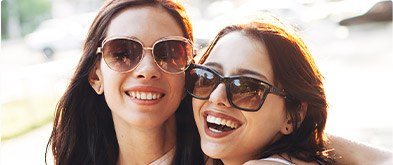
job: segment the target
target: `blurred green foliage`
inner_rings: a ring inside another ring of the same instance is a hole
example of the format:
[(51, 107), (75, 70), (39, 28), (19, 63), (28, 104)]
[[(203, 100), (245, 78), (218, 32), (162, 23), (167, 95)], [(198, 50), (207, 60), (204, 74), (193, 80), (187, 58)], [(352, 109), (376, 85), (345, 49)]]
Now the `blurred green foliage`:
[(2, 114), (0, 118), (1, 119), (0, 123), (1, 133), (1, 140), (5, 141), (23, 134), (50, 122), (53, 121), (54, 112), (54, 108), (59, 98), (42, 98), (37, 100), (29, 99), (16, 100), (2, 105), (1, 110)]
[(1, 1), (1, 38), (3, 41), (3, 38), (7, 38), (9, 37), (7, 31), (8, 33), (8, 25), (7, 27), (8, 23), (9, 19), (8, 20), (9, 15), (8, 17), (8, 11), (9, 13), (7, 6), (8, 5), (6, 1)]
[(51, 0), (3, 0), (1, 6), (1, 30), (2, 40), (10, 37), (9, 30), (10, 32), (9, 26), (10, 20), (14, 18), (20, 26), (20, 36), (23, 36), (33, 31), (38, 26), (40, 22), (51, 17)]

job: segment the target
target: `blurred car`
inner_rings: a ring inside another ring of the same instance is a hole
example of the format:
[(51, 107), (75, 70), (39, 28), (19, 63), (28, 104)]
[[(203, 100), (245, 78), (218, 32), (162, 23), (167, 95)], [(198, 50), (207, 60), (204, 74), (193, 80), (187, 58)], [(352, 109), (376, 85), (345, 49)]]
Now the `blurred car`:
[(297, 1), (283, 0), (270, 1), (268, 0), (254, 0), (236, 1), (223, 0), (219, 1), (215, 1), (215, 3), (211, 3), (204, 11), (204, 17), (205, 21), (200, 21), (202, 26), (197, 26), (196, 30), (197, 37), (210, 38), (214, 37), (218, 32), (220, 30), (224, 27), (231, 24), (243, 23), (258, 14), (265, 13), (269, 13), (280, 18), (284, 22), (293, 26), (300, 30), (304, 27), (305, 21), (300, 11), (303, 11), (304, 7), (296, 2)]
[(198, 50), (204, 49), (205, 48), (209, 45), (210, 41), (209, 39), (200, 38), (196, 38), (195, 41), (195, 48)]
[(369, 23), (374, 22), (392, 22), (392, 1), (380, 1), (382, 2), (378, 2), (371, 7), (367, 12), (361, 15), (356, 16), (344, 19), (339, 22), (339, 25), (346, 26)]
[(82, 45), (84, 39), (87, 34), (88, 27), (89, 27), (94, 17), (95, 13), (86, 13), (88, 14), (76, 15), (71, 17), (63, 18), (50, 19), (42, 22), (36, 30), (29, 34), (25, 36), (25, 42), (29, 48), (37, 51), (41, 51), (47, 59), (53, 58), (54, 54), (59, 51), (66, 50), (76, 49), (80, 49)]

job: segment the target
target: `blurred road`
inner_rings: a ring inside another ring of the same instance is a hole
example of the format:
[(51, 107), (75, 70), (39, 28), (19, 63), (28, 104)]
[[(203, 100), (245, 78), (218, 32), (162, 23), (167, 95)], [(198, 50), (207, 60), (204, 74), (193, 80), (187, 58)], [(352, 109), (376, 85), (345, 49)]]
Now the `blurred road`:
[[(22, 136), (17, 138), (13, 139), (7, 141), (1, 145), (1, 165), (41, 165), (45, 164), (45, 155), (46, 145), (50, 136), (52, 125), (52, 123), (41, 127)], [(49, 165), (53, 164), (53, 160), (51, 152), (49, 152), (47, 161)]]
[[(80, 50), (69, 50), (56, 53), (53, 60), (48, 61), (40, 52), (35, 52), (28, 49), (22, 41), (12, 41), (10, 42), (2, 42), (1, 48), (0, 65), (0, 105), (17, 100), (27, 100), (33, 103), (45, 98), (58, 98), (64, 91), (80, 57)], [(2, 142), (1, 147), (1, 165), (22, 164), (44, 164), (44, 156), (46, 144), (49, 138), (51, 129), (51, 123), (19, 137)], [(34, 108), (29, 113), (24, 115), (34, 115)], [(51, 159), (48, 159), (51, 165)]]

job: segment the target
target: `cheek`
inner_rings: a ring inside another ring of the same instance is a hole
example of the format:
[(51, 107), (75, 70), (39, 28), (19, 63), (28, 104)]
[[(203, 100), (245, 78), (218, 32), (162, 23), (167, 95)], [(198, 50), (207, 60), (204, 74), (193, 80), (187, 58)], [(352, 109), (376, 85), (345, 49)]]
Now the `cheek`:
[[(263, 114), (245, 115), (247, 122), (246, 133), (245, 131), (243, 142), (245, 143), (244, 146), (248, 152), (254, 152), (262, 149), (266, 146), (274, 142), (275, 141), (281, 136), (280, 131), (282, 124), (282, 119), (277, 117), (276, 115), (272, 115), (264, 113)], [(258, 139), (260, 140), (255, 140)]]
[(106, 64), (104, 61), (105, 60), (101, 60), (100, 66), (101, 74), (103, 80), (104, 88), (104, 92), (109, 93), (107, 92), (112, 92), (109, 90), (112, 90), (113, 86), (115, 86), (116, 83), (117, 85), (120, 78), (119, 72), (118, 74), (117, 72), (111, 70)]
[(284, 107), (284, 103), (282, 98), (274, 97), (275, 96), (271, 97), (268, 97), (265, 102), (261, 109), (257, 112), (253, 113), (244, 113), (244, 115), (248, 123), (250, 123), (250, 129), (254, 132), (263, 132), (267, 134), (273, 135), (278, 133), (283, 125), (286, 123), (286, 112)]
[(185, 84), (185, 79), (184, 75), (176, 75), (178, 76), (169, 75), (169, 77), (167, 79), (169, 83), (168, 84), (170, 87), (172, 94), (173, 92), (174, 97), (183, 97), (183, 96), (185, 93), (185, 88), (184, 90)]
[(201, 100), (193, 98), (192, 101), (194, 117), (198, 127), (201, 127), (202, 121), (203, 123), (202, 115), (200, 114), (201, 112), (202, 107), (206, 101), (205, 100)]
[(201, 111), (203, 106), (206, 101), (207, 100), (201, 100), (193, 98), (192, 101), (192, 105), (194, 117), (194, 119), (196, 123), (198, 130), (199, 134), (200, 134), (202, 139), (204, 139), (205, 136), (201, 136), (205, 134), (203, 133), (204, 127), (204, 120), (202, 114), (201, 116)]
[(192, 100), (192, 104), (194, 115), (195, 116), (197, 116), (201, 110), (202, 106), (205, 101), (206, 100), (202, 100), (193, 98)]
[(121, 88), (122, 86), (122, 82), (124, 78), (119, 75), (106, 73), (103, 73), (103, 77), (104, 81), (103, 80), (104, 93), (105, 99), (107, 103), (111, 110), (122, 108), (123, 107), (119, 106), (124, 104), (124, 98), (125, 92), (124, 94)]
[(275, 134), (280, 131), (280, 129), (282, 125), (284, 122), (283, 117), (281, 116), (265, 113), (263, 114), (257, 114), (250, 116), (245, 116), (249, 125), (252, 128), (249, 128), (250, 132), (262, 132), (265, 134)]
[(279, 96), (273, 95), (268, 95), (263, 106), (262, 105), (261, 111), (267, 112), (266, 113), (267, 115), (276, 122), (280, 123), (285, 121), (286, 119), (285, 100)]
[(102, 76), (104, 88), (104, 93), (107, 94), (117, 92), (121, 88), (121, 84), (122, 82), (125, 78), (125, 76), (111, 70), (107, 70), (108, 68), (106, 69), (102, 69)]

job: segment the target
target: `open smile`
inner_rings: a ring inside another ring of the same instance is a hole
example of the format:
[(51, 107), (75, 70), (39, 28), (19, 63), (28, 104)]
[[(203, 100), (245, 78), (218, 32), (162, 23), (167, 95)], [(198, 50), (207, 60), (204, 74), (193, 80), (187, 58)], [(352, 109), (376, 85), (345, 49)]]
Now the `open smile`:
[(165, 98), (165, 92), (164, 94), (163, 90), (153, 87), (135, 87), (126, 91), (125, 94), (135, 103), (141, 105), (153, 105), (158, 103), (164, 96)]
[(134, 91), (130, 91), (132, 92), (126, 92), (126, 94), (132, 98), (142, 100), (154, 100), (159, 99), (165, 95), (161, 93), (150, 92)]
[(242, 124), (240, 121), (230, 116), (220, 113), (218, 113), (210, 111), (207, 111), (203, 113), (203, 115), (205, 123), (205, 133), (209, 136), (213, 137), (214, 138), (220, 138), (226, 136), (230, 134), (241, 126)]

